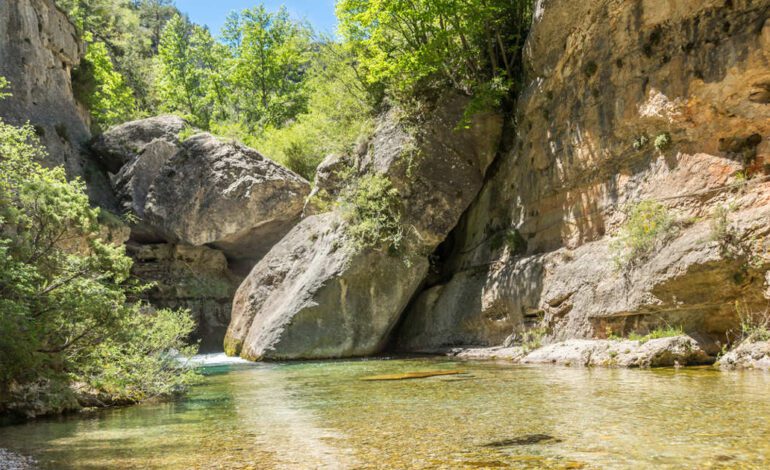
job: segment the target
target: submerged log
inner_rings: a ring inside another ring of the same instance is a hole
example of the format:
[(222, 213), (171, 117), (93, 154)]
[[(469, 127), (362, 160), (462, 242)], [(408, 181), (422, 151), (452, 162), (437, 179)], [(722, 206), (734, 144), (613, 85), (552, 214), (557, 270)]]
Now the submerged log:
[(361, 378), (362, 381), (384, 381), (401, 380), (418, 379), (439, 376), (467, 374), (467, 371), (458, 370), (444, 370), (440, 371), (432, 371), (410, 372), (404, 373), (369, 376)]

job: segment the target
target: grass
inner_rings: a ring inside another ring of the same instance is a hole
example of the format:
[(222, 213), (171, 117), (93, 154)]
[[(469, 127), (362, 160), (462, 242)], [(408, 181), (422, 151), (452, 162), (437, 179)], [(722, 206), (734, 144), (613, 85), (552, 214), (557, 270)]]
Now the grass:
[(607, 328), (606, 333), (607, 339), (613, 341), (621, 341), (625, 340), (638, 341), (643, 344), (651, 340), (656, 339), (680, 336), (685, 334), (682, 326), (677, 326), (667, 325), (665, 326), (659, 327), (643, 335), (636, 333), (632, 333), (625, 337), (614, 334), (613, 330), (609, 327)]
[(629, 340), (638, 341), (643, 344), (648, 341), (655, 339), (657, 339), (680, 336), (684, 334), (684, 330), (682, 326), (675, 326), (667, 325), (664, 327), (659, 327), (651, 331), (645, 335), (641, 335), (636, 333), (631, 333), (628, 337)]
[(760, 312), (754, 312), (747, 306), (745, 302), (736, 301), (735, 306), (740, 322), (740, 334), (739, 341), (759, 342), (770, 341), (770, 314), (767, 310)]

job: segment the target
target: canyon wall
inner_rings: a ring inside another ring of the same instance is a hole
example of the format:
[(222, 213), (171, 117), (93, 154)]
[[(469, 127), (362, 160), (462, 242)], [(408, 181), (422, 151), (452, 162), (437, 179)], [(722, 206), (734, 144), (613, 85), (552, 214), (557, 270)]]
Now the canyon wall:
[[(766, 310), (767, 235), (770, 231), (770, 3), (766, 0), (545, 0), (537, 3), (533, 27), (524, 52), (528, 76), (515, 113), (515, 131), (510, 150), (495, 162), (482, 192), (438, 254), (442, 257), (438, 272), (412, 304), (394, 340), (399, 350), (428, 351), (454, 346), (516, 344), (532, 328), (541, 330), (546, 342), (646, 332), (661, 325), (681, 325), (686, 332), (724, 342), (727, 331), (738, 326), (737, 301), (746, 310)], [(671, 225), (649, 253), (624, 260), (624, 237), (635, 208), (652, 208)]]
[(63, 165), (70, 177), (80, 177), (87, 182), (90, 196), (97, 204), (110, 205), (110, 198), (107, 180), (85, 151), (85, 145), (90, 138), (88, 111), (74, 98), (71, 76), (72, 71), (80, 62), (85, 52), (84, 44), (77, 35), (75, 27), (61, 10), (50, 0), (12, 0), (0, 2), (0, 76), (4, 76), (10, 83), (9, 92), (13, 95), (0, 102), (0, 116), (8, 122), (17, 125), (30, 122), (48, 152), (48, 158), (44, 163), (49, 166)]

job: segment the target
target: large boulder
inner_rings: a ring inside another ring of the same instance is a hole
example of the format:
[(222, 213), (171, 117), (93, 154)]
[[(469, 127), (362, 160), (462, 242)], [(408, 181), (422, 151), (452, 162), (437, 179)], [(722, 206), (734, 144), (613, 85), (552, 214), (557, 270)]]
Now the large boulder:
[(259, 259), (298, 222), (306, 197), (310, 191), (310, 184), (298, 175), (266, 158), (254, 150), (234, 142), (224, 142), (205, 132), (189, 138), (182, 143), (179, 150), (167, 163), (156, 177), (148, 195), (145, 207), (147, 218), (153, 226), (158, 227), (166, 237), (196, 246), (209, 245), (222, 250), (230, 259)]
[(528, 354), (520, 361), (526, 364), (549, 364), (569, 366), (594, 366), (641, 367), (665, 367), (710, 364), (714, 362), (714, 357), (709, 355), (694, 338), (682, 335), (678, 336), (641, 341), (623, 340), (619, 341), (607, 340), (582, 340), (578, 339), (547, 345)]
[(144, 242), (161, 242), (166, 241), (158, 227), (153, 226), (146, 218), (145, 207), (150, 189), (164, 166), (177, 152), (182, 144), (178, 136), (189, 125), (182, 119), (175, 116), (160, 116), (122, 124), (95, 138), (91, 146), (94, 153), (112, 174), (110, 179), (117, 200), (119, 211), (124, 214), (131, 214), (135, 216), (132, 226), (132, 239)]
[(309, 182), (244, 145), (221, 140), (207, 133), (199, 133), (186, 139), (180, 138), (183, 132), (194, 132), (183, 119), (173, 116), (161, 116), (127, 123), (116, 127), (94, 140), (92, 147), (107, 168), (116, 173), (111, 180), (122, 210), (135, 216), (131, 239), (146, 243), (180, 243), (195, 246), (211, 246), (221, 250), (231, 259), (250, 267), (299, 220), (305, 198), (310, 191)]
[(331, 212), (306, 218), (262, 259), (238, 290), (233, 303), (233, 316), (225, 343), (225, 352), (252, 360), (275, 359), (330, 358), (371, 355), (382, 349), (401, 312), (427, 271), (428, 262), (418, 257), (411, 265), (402, 259), (377, 250), (358, 251), (345, 241), (345, 226), (338, 213)]
[[(190, 126), (184, 119), (173, 115), (163, 115), (129, 122), (114, 127), (95, 138), (91, 145), (96, 155), (110, 172), (117, 173), (126, 165), (140, 158), (146, 153), (148, 148), (160, 141), (176, 148), (180, 143), (179, 134)], [(175, 150), (166, 155), (166, 159), (173, 155)]]
[[(225, 343), (227, 353), (250, 359), (296, 359), (346, 357), (372, 354), (382, 350), (402, 312), (428, 272), (428, 256), (446, 236), (481, 188), (486, 170), (494, 158), (502, 127), (501, 116), (490, 113), (477, 114), (468, 129), (456, 129), (469, 102), (467, 98), (454, 95), (448, 97), (427, 117), (414, 126), (417, 132), (407, 132), (405, 124), (394, 110), (382, 119), (365, 155), (354, 164), (358, 179), (377, 174), (388, 179), (401, 197), (401, 224), (406, 235), (403, 245), (396, 253), (380, 247), (362, 247), (351, 235), (350, 226), (356, 223), (341, 209), (307, 218), (277, 245), (254, 268), (236, 294), (231, 323)], [(356, 175), (345, 183), (356, 185)]]

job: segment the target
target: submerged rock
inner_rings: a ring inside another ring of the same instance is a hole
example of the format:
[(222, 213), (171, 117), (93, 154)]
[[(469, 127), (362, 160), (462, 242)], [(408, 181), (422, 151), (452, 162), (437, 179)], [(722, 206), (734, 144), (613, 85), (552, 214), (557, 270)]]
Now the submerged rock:
[(0, 468), (7, 470), (27, 470), (37, 468), (37, 463), (33, 458), (21, 455), (2, 448), (0, 448)]
[(432, 377), (464, 374), (467, 372), (460, 370), (441, 370), (439, 371), (429, 371), (413, 372), (389, 374), (372, 376), (363, 377), (359, 380), (366, 381), (387, 381), (404, 380), (428, 378)]
[(514, 438), (491, 442), (483, 445), (483, 447), (501, 448), (504, 447), (518, 446), (531, 445), (545, 443), (557, 443), (562, 442), (562, 440), (547, 434), (530, 434), (528, 435), (521, 436)]
[(257, 264), (237, 292), (233, 307), (232, 320), (225, 343), (227, 353), (253, 360), (326, 358), (368, 355), (381, 351), (407, 304), (429, 271), (428, 256), (450, 231), (482, 185), (485, 172), (495, 154), (502, 124), (500, 115), (486, 113), (477, 115), (468, 129), (455, 130), (469, 101), (466, 97), (450, 96), (423, 122), (416, 134), (408, 133), (394, 110), (382, 120), (369, 146), (369, 153), (360, 158), (355, 169), (356, 177), (379, 175), (388, 179), (402, 198), (402, 224), (406, 237), (400, 252), (394, 255), (381, 247), (363, 248), (348, 234), (348, 221), (340, 209), (306, 218), (298, 225)]
[(718, 365), (723, 369), (753, 369), (770, 370), (770, 341), (759, 341), (757, 342), (748, 340), (744, 341), (735, 348), (729, 351), (719, 359)]

